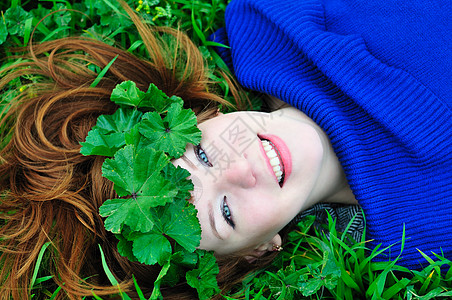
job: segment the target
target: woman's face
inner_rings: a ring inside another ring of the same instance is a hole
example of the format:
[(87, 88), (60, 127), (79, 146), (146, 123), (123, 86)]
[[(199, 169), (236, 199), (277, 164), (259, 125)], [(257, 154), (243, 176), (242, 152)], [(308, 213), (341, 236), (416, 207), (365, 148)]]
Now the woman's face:
[(189, 171), (195, 187), (192, 200), (197, 210), (202, 229), (202, 235), (200, 248), (214, 251), (219, 255), (228, 254), (246, 249), (254, 249), (263, 250), (269, 242), (278, 240), (278, 232), (302, 210), (313, 204), (322, 193), (322, 175), (325, 171), (324, 150), (328, 142), (326, 137), (315, 123), (295, 108), (285, 108), (271, 113), (253, 112), (237, 112), (218, 116), (199, 125), (202, 135), (200, 146), (189, 145), (183, 157), (174, 161), (174, 165), (179, 165)]

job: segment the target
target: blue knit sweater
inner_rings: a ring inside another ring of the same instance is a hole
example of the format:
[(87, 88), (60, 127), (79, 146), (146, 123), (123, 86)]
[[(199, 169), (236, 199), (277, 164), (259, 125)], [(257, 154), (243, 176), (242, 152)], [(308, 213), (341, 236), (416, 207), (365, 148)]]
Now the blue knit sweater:
[(427, 264), (418, 249), (433, 258), (432, 251), (452, 259), (452, 17), (450, 0), (425, 1), (421, 0), (233, 0), (226, 10), (226, 26), (234, 71), (240, 82), (246, 87), (278, 97), (304, 112), (323, 128), (328, 135), (345, 170), (350, 185), (366, 216), (367, 222), (367, 238), (374, 240), (367, 245), (373, 247), (381, 243), (383, 247), (395, 244), (380, 260), (393, 259), (399, 254), (404, 225), (407, 240), (399, 263), (411, 268), (418, 268)]

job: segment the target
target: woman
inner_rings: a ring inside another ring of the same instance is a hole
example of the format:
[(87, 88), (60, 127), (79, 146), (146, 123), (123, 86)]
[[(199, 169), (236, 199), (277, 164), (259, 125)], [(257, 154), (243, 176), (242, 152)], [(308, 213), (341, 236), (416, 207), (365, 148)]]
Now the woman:
[(279, 233), (298, 213), (320, 202), (351, 204), (357, 204), (352, 192), (349, 187), (342, 168), (325, 134), (314, 122), (301, 112), (292, 107), (287, 107), (271, 113), (253, 112), (241, 112), (222, 115), (206, 121), (198, 126), (203, 133), (201, 143), (197, 146), (188, 145), (185, 155), (174, 162), (190, 171), (195, 187), (194, 201), (202, 228), (201, 248), (215, 251), (219, 255), (229, 254), (249, 250), (246, 257), (250, 260), (281, 247), (282, 240)]
[[(426, 262), (420, 251), (433, 258), (432, 252), (452, 258), (452, 206), (450, 200), (452, 196), (452, 39), (450, 23), (452, 9), (446, 1), (310, 1), (271, 1), (246, 0), (231, 2), (226, 11), (226, 31), (219, 33), (217, 40), (228, 40), (231, 50), (229, 58), (239, 82), (248, 88), (274, 96), (301, 110), (321, 128), (331, 142), (352, 192), (343, 181), (322, 178), (320, 169), (305, 170), (325, 188), (336, 186), (347, 201), (357, 200), (366, 214), (366, 232), (371, 241), (368, 245), (373, 247), (381, 243), (383, 247), (394, 245), (380, 260), (394, 259), (400, 254), (403, 232), (407, 238), (398, 264), (417, 269)], [(291, 151), (292, 158), (299, 151), (322, 145), (317, 139)], [(297, 182), (303, 187), (310, 187), (310, 181), (302, 177)], [(227, 201), (228, 207), (233, 219), (236, 208)], [(319, 157), (302, 160), (309, 165)], [(296, 209), (304, 208), (300, 202)], [(330, 153), (327, 146), (323, 152)]]
[[(102, 263), (98, 245), (102, 247), (109, 267), (118, 279), (121, 290), (136, 294), (132, 279), (132, 273), (145, 294), (151, 293), (160, 268), (134, 263), (119, 255), (117, 249), (117, 238), (105, 230), (99, 209), (103, 202), (114, 197), (113, 183), (102, 177), (101, 166), (106, 157), (86, 156), (80, 155), (80, 143), (84, 142), (89, 131), (96, 123), (97, 117), (102, 114), (110, 115), (119, 107), (109, 100), (115, 86), (123, 81), (132, 80), (142, 90), (146, 90), (151, 82), (168, 95), (177, 95), (184, 99), (184, 105), (196, 112), (199, 123), (216, 115), (219, 105), (231, 105), (214, 93), (215, 85), (209, 81), (201, 53), (186, 35), (176, 30), (166, 28), (152, 30), (146, 26), (130, 8), (124, 4), (125, 9), (136, 25), (149, 55), (147, 59), (138, 58), (125, 51), (98, 41), (82, 38), (67, 38), (35, 44), (30, 44), (16, 64), (5, 68), (1, 73), (0, 90), (9, 83), (20, 78), (24, 85), (9, 105), (7, 112), (2, 115), (0, 128), (12, 128), (10, 133), (2, 131), (2, 141), (7, 145), (1, 149), (0, 184), (1, 193), (0, 260), (0, 299), (30, 299), (31, 282), (40, 251), (48, 241), (52, 243), (45, 252), (40, 270), (53, 278), (43, 283), (50, 291), (62, 289), (56, 296), (60, 299), (79, 299), (84, 296), (118, 294), (118, 287), (112, 287), (102, 268)], [(244, 268), (239, 259), (225, 258), (219, 265), (224, 270), (218, 278), (220, 286), (232, 285), (236, 273), (243, 274)], [(183, 285), (164, 290), (165, 298), (192, 299), (197, 295), (195, 290)], [(92, 71), (93, 64), (103, 70), (113, 59), (115, 61), (95, 87), (90, 87), (99, 75)], [(231, 85), (231, 90), (240, 105), (241, 94)], [(34, 78), (32, 84), (24, 78)]]
[[(443, 80), (418, 82), (406, 72), (386, 67), (370, 57), (360, 38), (325, 31), (324, 8), (317, 2), (258, 3), (234, 1), (229, 9), (227, 30), (236, 74), (244, 85), (280, 98), (303, 111), (287, 108), (270, 114), (241, 113), (218, 116), (201, 124), (203, 139), (198, 147), (188, 147), (185, 157), (174, 162), (191, 171), (195, 185), (194, 200), (203, 230), (201, 248), (216, 251), (220, 258), (236, 252), (251, 261), (282, 245), (279, 231), (301, 210), (321, 201), (361, 204), (367, 214), (369, 235), (385, 245), (401, 240), (404, 222), (413, 243), (407, 243), (403, 259), (404, 265), (416, 265), (419, 258), (416, 247), (425, 252), (443, 247), (446, 257), (451, 255), (449, 205), (451, 158), (450, 101), (439, 90), (449, 86)], [(169, 95), (178, 95), (197, 113), (200, 121), (216, 115), (216, 103), (224, 103), (219, 97), (206, 91), (207, 82), (199, 54), (185, 37), (175, 33), (186, 58), (185, 72), (173, 72), (174, 62), (166, 62), (164, 50), (169, 48), (154, 38), (129, 10), (150, 52), (150, 63), (136, 58), (123, 51), (96, 42), (72, 39), (44, 43), (31, 48), (30, 60), (14, 67), (24, 67), (4, 77), (0, 85), (24, 74), (39, 74), (49, 79), (19, 95), (2, 123), (16, 121), (11, 142), (3, 149), (1, 170), (2, 211), (15, 213), (2, 215), (2, 286), (2, 297), (28, 298), (24, 288), (29, 284), (36, 258), (44, 243), (51, 239), (55, 250), (47, 263), (53, 271), (55, 283), (62, 286), (67, 296), (90, 295), (92, 289), (99, 295), (114, 293), (117, 289), (106, 288), (107, 280), (100, 275), (88, 280), (81, 279), (98, 273), (99, 259), (97, 243), (108, 249), (107, 257), (117, 276), (126, 280), (123, 287), (130, 288), (130, 275), (135, 274), (141, 285), (154, 275), (147, 267), (131, 263), (120, 257), (111, 245), (113, 237), (105, 232), (98, 210), (103, 201), (113, 197), (112, 184), (101, 178), (100, 169), (103, 159), (79, 155), (79, 145), (100, 114), (110, 114), (117, 109), (109, 100), (112, 88), (122, 80), (134, 80), (143, 91), (152, 82)], [(88, 88), (97, 76), (86, 67), (86, 63), (94, 63), (102, 68), (118, 54), (118, 58), (96, 88)], [(220, 271), (219, 282), (226, 282), (231, 274), (242, 271), (239, 264)], [(440, 243), (426, 231), (442, 237)], [(402, 103), (414, 105), (419, 111), (414, 111)], [(434, 123), (435, 131), (430, 130), (429, 123)], [(167, 293), (178, 293), (176, 288)]]

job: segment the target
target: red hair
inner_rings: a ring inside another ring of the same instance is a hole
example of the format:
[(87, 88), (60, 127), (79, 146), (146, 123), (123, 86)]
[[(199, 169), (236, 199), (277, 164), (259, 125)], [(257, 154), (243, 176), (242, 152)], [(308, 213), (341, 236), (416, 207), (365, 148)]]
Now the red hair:
[[(109, 100), (113, 88), (122, 81), (132, 80), (144, 91), (152, 82), (167, 94), (180, 96), (184, 101), (184, 106), (194, 110), (200, 121), (213, 117), (219, 104), (231, 105), (214, 93), (214, 84), (208, 80), (202, 55), (186, 35), (177, 30), (167, 28), (151, 29), (145, 25), (131, 9), (123, 5), (138, 29), (149, 54), (149, 59), (138, 58), (126, 51), (95, 40), (73, 37), (33, 44), (24, 50), (18, 63), (4, 69), (0, 81), (0, 89), (4, 89), (12, 81), (29, 75), (35, 79), (13, 99), (0, 121), (0, 128), (11, 128), (9, 132), (3, 132), (2, 141), (8, 141), (0, 153), (0, 266), (0, 299), (30, 299), (31, 278), (40, 251), (45, 243), (50, 242), (45, 258), (45, 272), (53, 276), (51, 285), (63, 288), (57, 298), (78, 299), (93, 292), (99, 295), (115, 294), (119, 289), (110, 285), (101, 268), (100, 254), (97, 244), (101, 245), (106, 255), (110, 268), (121, 283), (121, 290), (132, 291), (131, 274), (135, 275), (144, 292), (152, 290), (152, 285), (157, 275), (155, 268), (131, 262), (119, 255), (116, 250), (116, 239), (105, 230), (98, 209), (105, 200), (115, 196), (112, 183), (101, 176), (102, 157), (83, 156), (79, 153), (80, 145), (100, 114), (112, 114), (118, 107)], [(218, 280), (223, 289), (239, 279), (252, 268), (240, 259), (219, 258), (220, 272)], [(192, 299), (193, 295), (184, 284), (164, 291), (168, 298)], [(102, 69), (116, 57), (115, 61), (95, 88), (90, 87), (97, 75), (89, 66), (94, 65)], [(238, 89), (231, 88), (240, 109), (243, 97)], [(164, 42), (160, 35), (171, 37), (169, 42)]]

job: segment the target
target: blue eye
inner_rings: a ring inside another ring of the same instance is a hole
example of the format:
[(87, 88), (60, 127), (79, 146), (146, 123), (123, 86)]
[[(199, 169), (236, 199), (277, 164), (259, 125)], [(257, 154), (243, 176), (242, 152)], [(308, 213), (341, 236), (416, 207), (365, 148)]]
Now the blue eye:
[(195, 154), (198, 160), (203, 164), (209, 167), (211, 167), (213, 166), (210, 162), (208, 158), (206, 153), (205, 152), (201, 147), (200, 145), (196, 145), (194, 148)]
[(235, 228), (235, 224), (233, 220), (232, 219), (232, 215), (229, 207), (226, 201), (227, 199), (225, 195), (224, 197), (221, 205), (221, 209), (223, 217), (228, 224), (234, 229)]

